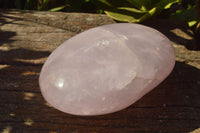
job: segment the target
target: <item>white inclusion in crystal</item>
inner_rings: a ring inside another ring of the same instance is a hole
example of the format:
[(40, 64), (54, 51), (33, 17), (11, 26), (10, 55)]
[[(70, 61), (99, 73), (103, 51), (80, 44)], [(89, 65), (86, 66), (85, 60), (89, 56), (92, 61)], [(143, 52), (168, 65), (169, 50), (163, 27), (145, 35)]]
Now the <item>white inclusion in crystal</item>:
[(98, 42), (97, 45), (99, 47), (104, 47), (108, 45), (109, 45), (109, 41), (107, 40), (102, 40)]
[(125, 86), (132, 82), (135, 78), (137, 74), (137, 72), (136, 72), (133, 70), (129, 72), (129, 74), (128, 72), (126, 76), (129, 77), (127, 80), (121, 81), (117, 83), (116, 84), (116, 88), (114, 89), (119, 90), (125, 89), (124, 88)]
[(155, 48), (157, 49), (155, 50), (160, 51), (160, 48), (158, 47)]
[(126, 40), (128, 40), (127, 36), (123, 35), (122, 34), (120, 38)]
[(94, 45), (95, 46), (91, 46), (89, 47), (84, 49), (84, 52), (87, 52), (92, 49), (96, 47), (103, 48), (104, 48), (109, 45), (109, 41), (107, 40), (102, 40), (98, 42), (97, 42), (96, 46)]
[(56, 80), (55, 83), (55, 84), (58, 89), (62, 89), (64, 85), (64, 79), (60, 78)]

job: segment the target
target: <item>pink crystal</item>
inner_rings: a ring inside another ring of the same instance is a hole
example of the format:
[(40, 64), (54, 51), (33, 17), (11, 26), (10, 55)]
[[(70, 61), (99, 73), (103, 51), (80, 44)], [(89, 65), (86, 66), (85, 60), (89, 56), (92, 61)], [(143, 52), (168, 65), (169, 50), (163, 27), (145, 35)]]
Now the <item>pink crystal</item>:
[(122, 24), (116, 24), (106, 25), (91, 29), (77, 35), (66, 41), (51, 54), (45, 63), (42, 69), (39, 80), (42, 94), (48, 103), (57, 109), (64, 112), (76, 115), (100, 115), (115, 112), (123, 109), (131, 105), (155, 87), (167, 77), (174, 67), (175, 61), (174, 49), (170, 41), (161, 33), (151, 28), (142, 25), (136, 24), (120, 23)]

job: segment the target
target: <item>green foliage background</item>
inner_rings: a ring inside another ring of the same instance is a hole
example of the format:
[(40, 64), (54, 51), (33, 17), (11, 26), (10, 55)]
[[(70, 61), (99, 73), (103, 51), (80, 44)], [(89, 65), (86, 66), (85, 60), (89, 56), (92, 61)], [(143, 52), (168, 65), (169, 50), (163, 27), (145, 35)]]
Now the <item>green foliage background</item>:
[(133, 23), (131, 22), (141, 22), (147, 19), (159, 14), (165, 9), (169, 9), (173, 4), (178, 3), (181, 1), (179, 0), (122, 0), (124, 1), (118, 0), (114, 0), (116, 1), (110, 0), (92, 0), (99, 5), (100, 10), (101, 9), (109, 16), (114, 19), (121, 21)]
[(168, 13), (167, 17), (174, 20), (179, 21), (183, 21), (188, 22), (189, 26), (195, 26), (199, 22), (198, 18), (196, 14), (196, 9), (195, 0), (0, 0), (0, 8), (14, 8), (28, 10), (38, 10), (43, 11), (41, 10), (52, 11), (77, 12), (101, 13), (102, 13), (106, 14), (112, 18), (118, 21), (134, 23), (133, 22), (139, 23), (156, 16), (162, 16), (164, 12), (165, 13), (167, 12)]
[[(32, 10), (49, 11), (47, 10), (53, 11), (57, 11), (74, 12), (87, 12), (88, 9), (93, 11), (93, 9), (91, 9), (91, 3), (91, 1), (89, 0), (0, 0), (0, 8), (14, 8), (28, 10)], [(87, 7), (90, 7), (90, 8), (88, 8), (86, 11), (86, 6)], [(92, 5), (93, 6), (92, 8), (95, 8), (94, 5)], [(85, 6), (85, 9), (82, 8), (84, 8)]]

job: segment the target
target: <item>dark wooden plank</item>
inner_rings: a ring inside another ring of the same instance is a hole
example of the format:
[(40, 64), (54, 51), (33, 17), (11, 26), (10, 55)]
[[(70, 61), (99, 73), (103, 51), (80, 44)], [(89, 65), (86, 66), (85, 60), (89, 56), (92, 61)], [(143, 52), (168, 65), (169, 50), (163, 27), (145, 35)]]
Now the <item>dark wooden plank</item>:
[[(172, 22), (159, 21), (157, 28), (171, 39), (174, 44), (176, 52), (176, 65), (171, 75), (162, 83), (152, 91), (137, 102), (128, 108), (118, 112), (106, 115), (89, 117), (83, 117), (70, 115), (59, 111), (48, 105), (41, 95), (38, 83), (38, 79), (41, 67), (49, 54), (64, 41), (74, 35), (89, 28), (110, 23), (114, 23), (114, 21), (104, 15), (88, 14), (66, 13), (37, 12), (9, 10), (2, 10), (0, 13), (0, 132), (27, 133), (96, 133), (129, 133), (138, 132), (185, 133), (194, 131), (198, 132), (200, 125), (200, 52), (198, 51), (190, 50), (185, 47), (188, 41), (191, 42), (193, 38), (187, 33), (181, 30), (183, 28), (169, 30), (168, 27), (164, 25)], [(153, 24), (158, 22), (152, 22), (148, 24), (156, 28)]]

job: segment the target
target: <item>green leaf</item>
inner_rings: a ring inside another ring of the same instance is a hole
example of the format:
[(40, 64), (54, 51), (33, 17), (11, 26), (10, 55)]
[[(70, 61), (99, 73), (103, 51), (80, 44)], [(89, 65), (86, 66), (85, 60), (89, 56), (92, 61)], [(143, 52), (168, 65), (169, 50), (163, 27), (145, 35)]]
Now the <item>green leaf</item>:
[(180, 2), (180, 0), (161, 0), (154, 6), (159, 7), (165, 9), (169, 9), (171, 6), (172, 5), (176, 3)]
[(195, 23), (196, 25), (198, 21), (194, 20), (193, 21), (189, 21), (188, 24), (189, 27), (191, 27), (195, 25)]
[(165, 5), (164, 8), (165, 9), (169, 9), (173, 4), (181, 2), (178, 0), (171, 2)]
[(116, 9), (119, 9), (124, 10), (136, 13), (146, 13), (148, 11), (139, 10), (135, 8), (123, 7), (120, 7)]
[(141, 10), (145, 11), (150, 10), (156, 6), (154, 5), (160, 1), (161, 0), (126, 0), (133, 5), (135, 7), (140, 10)]
[(47, 11), (49, 11), (54, 12), (59, 11), (65, 8), (67, 5), (63, 5), (65, 6), (61, 6), (59, 7), (53, 8)]
[(160, 7), (156, 7), (150, 10), (150, 11), (140, 18), (139, 18), (137, 22), (142, 22), (150, 18), (155, 15), (161, 11), (161, 8)]
[(116, 20), (125, 22), (134, 23), (142, 22), (147, 19), (151, 17), (157, 13), (159, 10), (160, 12), (160, 8), (158, 7), (156, 7), (147, 12), (143, 13), (129, 12), (122, 10), (117, 9), (113, 10), (106, 10), (105, 13), (110, 17)]
[(109, 7), (113, 7), (112, 3), (111, 5), (107, 0), (98, 0), (99, 2)]
[(37, 8), (40, 10), (48, 10), (48, 5), (50, 2), (50, 0), (44, 0), (42, 4), (43, 5), (41, 5)]
[(132, 5), (138, 9), (142, 10), (146, 10), (143, 5), (144, 5), (143, 1), (139, 0), (127, 0), (128, 2), (132, 4)]
[(104, 11), (108, 16), (116, 20), (125, 22), (134, 23), (132, 22), (137, 22), (137, 18), (140, 18), (136, 16), (138, 15), (134, 15), (134, 13), (126, 13), (122, 10), (116, 10), (112, 9), (114, 10), (108, 10)]

